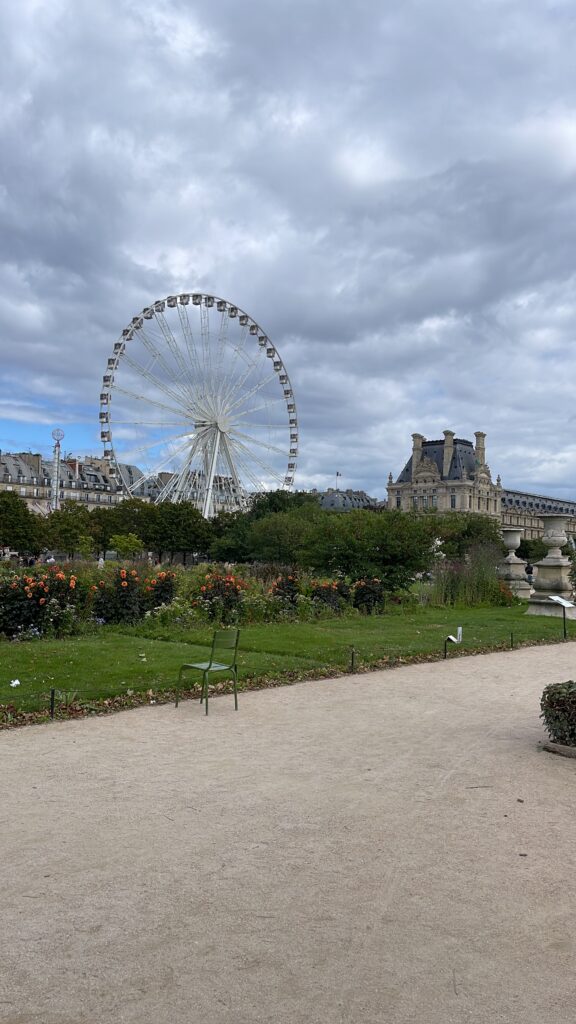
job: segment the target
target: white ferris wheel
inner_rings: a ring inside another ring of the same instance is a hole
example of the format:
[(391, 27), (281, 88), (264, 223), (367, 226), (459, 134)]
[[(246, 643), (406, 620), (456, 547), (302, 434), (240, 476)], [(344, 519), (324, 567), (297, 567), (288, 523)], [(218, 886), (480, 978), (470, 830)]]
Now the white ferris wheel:
[(127, 497), (148, 494), (154, 501), (192, 501), (205, 517), (245, 508), (250, 493), (292, 488), (298, 450), (298, 427), (296, 405), (290, 379), (278, 351), (258, 324), (238, 307), (225, 300), (202, 293), (171, 295), (144, 308), (124, 329), (107, 362), (100, 397), (101, 436), (110, 476), (118, 478)]

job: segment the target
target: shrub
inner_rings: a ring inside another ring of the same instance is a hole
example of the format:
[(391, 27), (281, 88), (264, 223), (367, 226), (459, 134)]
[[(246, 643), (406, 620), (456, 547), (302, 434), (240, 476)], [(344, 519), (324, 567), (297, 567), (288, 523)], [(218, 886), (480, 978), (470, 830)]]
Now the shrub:
[(298, 579), (295, 574), (288, 575), (279, 575), (272, 585), (270, 592), (273, 597), (286, 605), (296, 607), (300, 591), (299, 590)]
[(207, 610), (209, 620), (227, 624), (238, 621), (240, 610), (247, 584), (240, 578), (231, 574), (223, 575), (216, 572), (207, 573), (196, 598)]
[(51, 566), (47, 571), (13, 574), (0, 580), (0, 633), (10, 637), (29, 637), (35, 635), (61, 636), (73, 633), (79, 614), (85, 611), (89, 601), (89, 589), (86, 583), (79, 580), (77, 576), (57, 566)]
[(176, 588), (176, 575), (174, 572), (161, 570), (143, 580), (143, 603), (147, 609), (151, 610), (162, 605), (168, 605), (173, 601)]
[(320, 605), (324, 605), (331, 609), (336, 614), (342, 611), (345, 606), (350, 602), (351, 592), (350, 587), (341, 579), (336, 580), (321, 582), (314, 580), (312, 582), (310, 596), (314, 602)]
[(469, 606), (509, 606), (518, 602), (506, 584), (498, 578), (496, 566), (501, 557), (500, 552), (493, 546), (487, 545), (471, 549), (464, 561), (445, 561), (436, 566), (430, 594), (430, 603), (437, 606), (447, 606), (459, 604), (465, 604)]
[(544, 689), (541, 700), (541, 716), (552, 741), (570, 746), (576, 746), (576, 683), (573, 679), (560, 683), (550, 684)]
[(143, 615), (143, 602), (141, 597), (140, 582), (137, 570), (122, 567), (115, 569), (111, 578), (100, 580), (92, 586), (93, 598), (93, 611), (96, 617), (101, 619), (106, 623), (134, 623)]
[(357, 581), (352, 585), (353, 599), (353, 606), (365, 614), (371, 614), (376, 611), (381, 611), (384, 604), (384, 585), (381, 579), (374, 577), (370, 579), (362, 579)]

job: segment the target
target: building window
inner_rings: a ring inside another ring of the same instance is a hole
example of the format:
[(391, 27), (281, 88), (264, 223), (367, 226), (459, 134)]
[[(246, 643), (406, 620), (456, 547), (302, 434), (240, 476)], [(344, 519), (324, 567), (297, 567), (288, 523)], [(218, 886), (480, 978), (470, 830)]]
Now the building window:
[(401, 499), (400, 495), (396, 495), (396, 507), (397, 509), (401, 508)]
[(423, 495), (421, 499), (421, 507), (423, 508), (427, 508), (428, 504), (428, 499), (427, 495)]
[(452, 510), (456, 509), (456, 495), (451, 493), (450, 498), (450, 507)]
[(418, 498), (415, 494), (412, 498), (413, 508), (416, 509), (417, 509), (418, 505)]
[(477, 509), (480, 510), (481, 506), (480, 496), (479, 498), (478, 496), (477, 501)]
[(437, 494), (433, 493), (431, 497), (431, 504), (433, 508), (437, 508), (437, 503), (438, 505), (437, 498)]

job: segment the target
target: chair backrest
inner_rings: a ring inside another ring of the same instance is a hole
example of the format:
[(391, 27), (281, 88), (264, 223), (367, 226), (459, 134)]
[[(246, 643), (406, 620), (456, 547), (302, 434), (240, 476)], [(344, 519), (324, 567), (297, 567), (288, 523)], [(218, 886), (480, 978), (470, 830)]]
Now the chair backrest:
[(213, 637), (211, 657), (211, 662), (221, 662), (225, 661), (229, 664), (235, 664), (240, 632), (239, 629), (216, 630)]

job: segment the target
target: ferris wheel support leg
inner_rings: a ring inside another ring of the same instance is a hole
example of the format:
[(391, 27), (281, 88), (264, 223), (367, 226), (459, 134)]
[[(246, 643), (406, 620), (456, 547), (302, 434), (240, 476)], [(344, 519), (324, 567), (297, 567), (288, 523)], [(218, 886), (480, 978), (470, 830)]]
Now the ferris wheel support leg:
[(234, 486), (236, 490), (236, 494), (240, 505), (243, 509), (246, 507), (246, 502), (243, 488), (240, 482), (230, 451), (227, 439), (224, 435), (222, 438), (222, 446), (225, 457)]
[(202, 513), (204, 518), (209, 518), (212, 502), (213, 484), (220, 444), (220, 430), (216, 430), (214, 444), (207, 475), (207, 482), (206, 491)]

